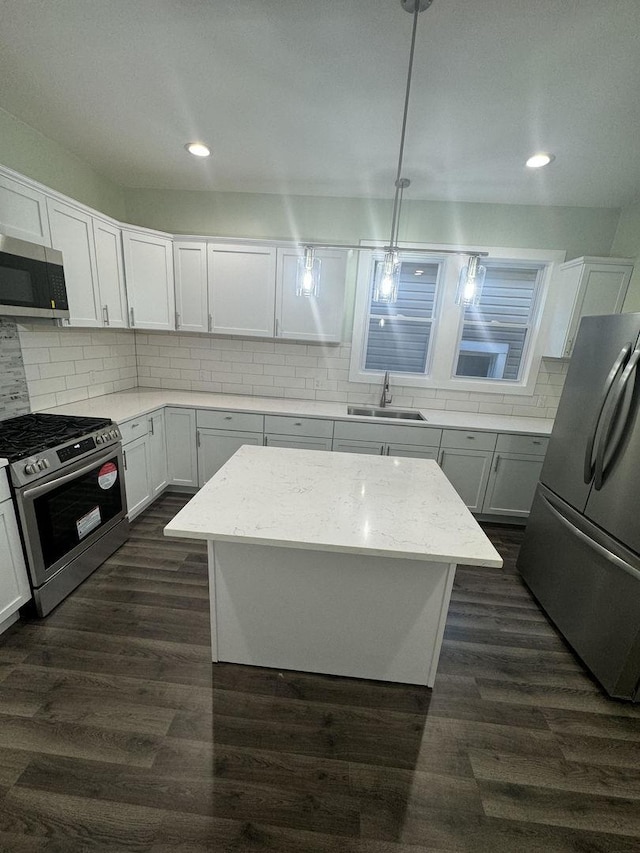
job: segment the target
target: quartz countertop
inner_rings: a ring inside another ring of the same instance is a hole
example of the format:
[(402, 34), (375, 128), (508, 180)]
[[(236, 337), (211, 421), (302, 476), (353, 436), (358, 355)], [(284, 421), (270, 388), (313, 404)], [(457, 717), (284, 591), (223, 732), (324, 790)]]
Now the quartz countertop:
[(217, 393), (135, 388), (47, 409), (43, 411), (72, 415), (107, 417), (119, 423), (148, 413), (163, 406), (178, 406), (194, 408), (225, 409), (266, 414), (299, 416), (392, 424), (418, 428), (426, 426), (541, 435), (551, 435), (553, 420), (547, 419), (429, 409), (420, 410), (426, 421), (416, 421), (383, 419), (348, 415), (346, 403), (222, 394)]
[(165, 528), (165, 535), (387, 557), (499, 567), (503, 561), (437, 464), (430, 460), (252, 446), (243, 446), (200, 490)]

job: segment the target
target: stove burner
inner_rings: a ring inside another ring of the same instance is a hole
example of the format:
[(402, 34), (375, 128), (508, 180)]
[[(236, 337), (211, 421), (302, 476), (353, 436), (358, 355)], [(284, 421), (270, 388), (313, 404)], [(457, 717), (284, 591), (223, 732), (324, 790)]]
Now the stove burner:
[(0, 422), (0, 456), (8, 458), (11, 463), (23, 458), (57, 446), (77, 437), (83, 436), (112, 423), (111, 419), (73, 416), (39, 413), (35, 413), (13, 418)]

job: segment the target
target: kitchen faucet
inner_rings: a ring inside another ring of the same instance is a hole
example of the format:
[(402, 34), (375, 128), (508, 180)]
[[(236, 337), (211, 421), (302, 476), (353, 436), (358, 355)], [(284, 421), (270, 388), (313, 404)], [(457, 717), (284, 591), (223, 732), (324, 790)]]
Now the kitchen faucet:
[(390, 392), (390, 384), (389, 371), (386, 371), (384, 375), (382, 391), (379, 404), (383, 409), (386, 405), (391, 403), (393, 398)]

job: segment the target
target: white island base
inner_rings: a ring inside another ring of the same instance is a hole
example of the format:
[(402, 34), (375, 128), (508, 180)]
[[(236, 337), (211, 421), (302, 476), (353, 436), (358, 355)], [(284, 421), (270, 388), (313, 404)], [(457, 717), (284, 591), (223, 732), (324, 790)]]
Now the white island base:
[(502, 560), (435, 462), (429, 460), (249, 446), (243, 446), (164, 529), (166, 535), (208, 540), (210, 595), (213, 660), (260, 666), (433, 686), (456, 567), (460, 563), (500, 567)]
[(434, 682), (456, 565), (235, 543), (209, 542), (210, 593), (212, 600), (211, 619), (213, 660), (431, 686)]

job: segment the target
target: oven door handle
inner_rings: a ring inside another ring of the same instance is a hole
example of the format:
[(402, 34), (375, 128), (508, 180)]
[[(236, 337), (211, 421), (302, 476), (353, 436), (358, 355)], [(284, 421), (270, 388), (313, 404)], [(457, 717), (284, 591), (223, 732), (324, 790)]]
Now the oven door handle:
[(68, 473), (58, 477), (54, 475), (54, 477), (43, 484), (30, 488), (26, 489), (21, 492), (22, 498), (26, 500), (33, 500), (53, 489), (66, 483), (70, 482), (78, 477), (90, 472), (98, 466), (121, 453), (120, 445), (115, 445), (111, 447), (109, 452), (97, 457), (93, 457), (89, 463)]

